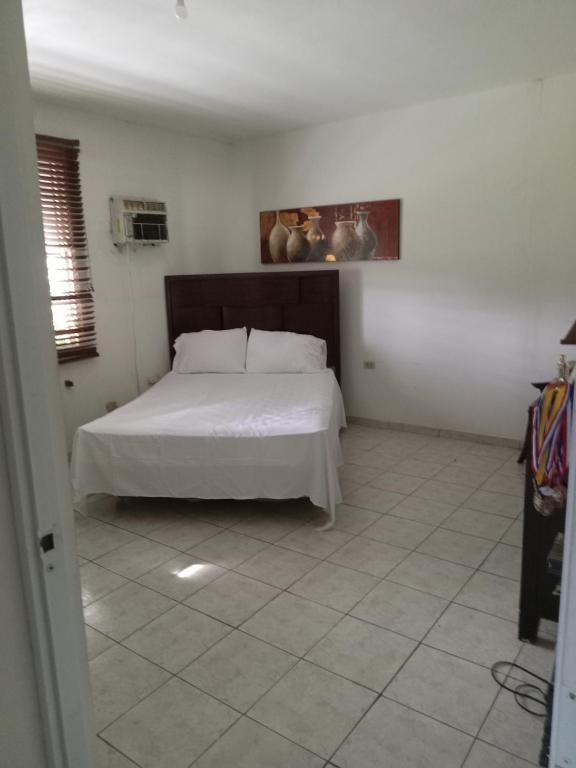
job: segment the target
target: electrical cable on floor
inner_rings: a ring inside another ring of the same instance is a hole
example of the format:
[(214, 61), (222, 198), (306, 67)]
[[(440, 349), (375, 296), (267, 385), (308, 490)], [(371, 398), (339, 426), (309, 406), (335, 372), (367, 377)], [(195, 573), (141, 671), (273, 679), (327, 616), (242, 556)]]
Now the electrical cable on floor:
[[(496, 683), (502, 688), (512, 693), (518, 705), (524, 710), (537, 717), (545, 717), (547, 712), (547, 701), (550, 685), (549, 681), (520, 665), (512, 662), (504, 661), (499, 661), (492, 665), (491, 672), (492, 676)], [(513, 687), (506, 684), (513, 669), (518, 670), (546, 685), (545, 689), (533, 683), (515, 681), (519, 683)], [(542, 711), (536, 711), (538, 707), (542, 708)], [(532, 704), (527, 704), (524, 702), (532, 702)]]

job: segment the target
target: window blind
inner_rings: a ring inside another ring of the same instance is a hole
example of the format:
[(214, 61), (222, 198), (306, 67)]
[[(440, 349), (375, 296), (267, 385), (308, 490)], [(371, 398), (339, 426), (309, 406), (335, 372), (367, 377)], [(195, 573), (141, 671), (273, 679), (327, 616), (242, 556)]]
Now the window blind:
[(60, 138), (37, 135), (37, 154), (40, 194), (55, 338), (59, 361), (64, 362), (97, 356), (95, 325), (94, 301), (84, 220), (78, 158), (80, 142)]

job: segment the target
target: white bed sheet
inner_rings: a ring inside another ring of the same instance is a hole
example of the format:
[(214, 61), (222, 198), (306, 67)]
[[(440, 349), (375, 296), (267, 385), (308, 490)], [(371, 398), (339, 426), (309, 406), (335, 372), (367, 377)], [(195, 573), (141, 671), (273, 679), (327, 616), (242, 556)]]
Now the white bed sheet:
[(93, 493), (104, 493), (120, 496), (138, 496), (213, 499), (288, 498), (309, 497), (315, 505), (325, 508), (333, 516), (335, 507), (341, 500), (337, 469), (342, 462), (338, 430), (346, 424), (340, 389), (332, 370), (307, 374), (185, 374), (169, 373), (157, 384), (132, 402), (78, 429), (75, 437), (72, 461), (72, 482), (77, 499)]

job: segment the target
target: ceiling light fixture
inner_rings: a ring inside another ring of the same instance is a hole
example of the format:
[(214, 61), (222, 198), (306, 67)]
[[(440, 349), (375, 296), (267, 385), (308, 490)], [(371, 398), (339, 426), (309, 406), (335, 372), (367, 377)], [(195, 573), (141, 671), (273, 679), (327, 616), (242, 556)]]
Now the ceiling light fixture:
[(176, 0), (176, 3), (174, 11), (176, 17), (181, 21), (187, 20), (188, 15), (188, 11), (184, 0)]

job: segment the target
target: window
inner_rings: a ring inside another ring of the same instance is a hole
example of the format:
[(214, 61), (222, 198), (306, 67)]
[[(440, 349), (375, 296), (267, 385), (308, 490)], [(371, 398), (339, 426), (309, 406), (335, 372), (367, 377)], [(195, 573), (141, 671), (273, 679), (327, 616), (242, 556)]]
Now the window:
[(78, 159), (79, 142), (47, 136), (37, 136), (37, 151), (41, 204), (56, 345), (59, 362), (65, 362), (97, 356), (95, 326), (94, 302), (84, 221)]

